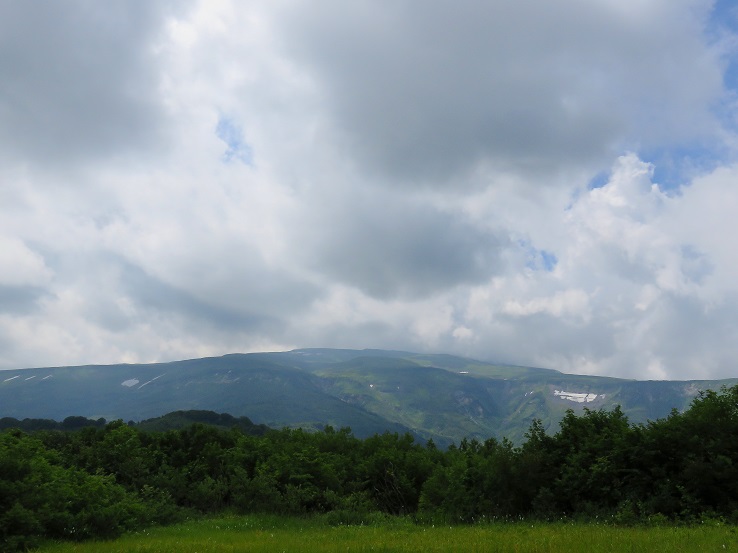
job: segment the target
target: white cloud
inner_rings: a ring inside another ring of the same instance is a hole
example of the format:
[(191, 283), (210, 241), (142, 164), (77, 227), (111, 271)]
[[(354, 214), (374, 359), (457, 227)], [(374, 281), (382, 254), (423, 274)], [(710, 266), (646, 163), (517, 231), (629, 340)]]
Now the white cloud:
[(507, 301), (502, 309), (502, 313), (514, 316), (528, 316), (541, 313), (547, 314), (557, 318), (568, 317), (578, 317), (584, 319), (588, 318), (588, 312), (589, 298), (587, 294), (580, 290), (568, 290), (561, 292), (556, 292), (552, 297), (536, 298), (523, 302), (513, 299)]
[(48, 283), (52, 276), (52, 271), (46, 266), (42, 257), (28, 248), (22, 241), (14, 237), (0, 235), (0, 286), (42, 286)]
[[(650, 166), (631, 154), (618, 160), (606, 185), (582, 193), (568, 209), (559, 213), (558, 244), (550, 244), (558, 261), (553, 271), (531, 270), (519, 275), (495, 279), (494, 286), (471, 294), (468, 315), (478, 332), (487, 330), (493, 342), (501, 324), (506, 329), (501, 336), (527, 336), (526, 362), (574, 372), (614, 373), (638, 377), (728, 376), (734, 373), (731, 359), (737, 352), (732, 345), (738, 340), (738, 330), (725, 319), (736, 307), (735, 264), (729, 244), (738, 223), (728, 214), (738, 197), (733, 171), (724, 168), (698, 180), (676, 194), (666, 196), (652, 180)], [(499, 323), (503, 314), (513, 317)]]

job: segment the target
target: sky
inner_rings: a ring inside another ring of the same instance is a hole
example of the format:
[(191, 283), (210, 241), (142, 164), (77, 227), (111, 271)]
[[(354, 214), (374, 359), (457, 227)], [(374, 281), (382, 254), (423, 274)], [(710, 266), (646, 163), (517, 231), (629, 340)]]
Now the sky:
[(572, 373), (644, 379), (710, 379), (738, 377), (738, 10), (732, 0), (454, 0), (198, 0), (67, 0), (0, 0), (0, 365), (1, 369), (98, 363), (167, 361), (237, 352), (278, 351), (304, 347), (375, 348), (456, 354), (500, 363), (544, 367)]

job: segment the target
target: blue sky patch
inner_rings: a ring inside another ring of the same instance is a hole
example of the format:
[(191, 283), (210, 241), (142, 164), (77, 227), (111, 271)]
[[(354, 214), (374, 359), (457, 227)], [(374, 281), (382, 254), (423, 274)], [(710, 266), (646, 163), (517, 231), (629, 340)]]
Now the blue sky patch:
[(227, 163), (231, 162), (238, 161), (250, 166), (253, 166), (253, 151), (251, 147), (244, 139), (242, 130), (235, 120), (229, 117), (221, 116), (216, 127), (216, 136), (226, 144), (227, 148), (223, 155), (223, 161)]
[(545, 270), (549, 272), (554, 269), (558, 261), (557, 257), (552, 253), (545, 250), (540, 250), (539, 253), (542, 265)]
[(719, 151), (724, 148), (711, 144), (689, 144), (675, 147), (646, 150), (640, 153), (641, 160), (653, 164), (653, 182), (658, 184), (661, 190), (667, 193), (675, 191), (681, 187), (690, 183), (695, 177), (709, 173), (729, 159), (729, 153)]
[[(726, 32), (734, 36), (738, 31), (738, 6), (734, 0), (716, 0), (708, 22), (708, 34), (713, 34), (717, 37)], [(734, 91), (738, 91), (738, 59), (733, 55), (728, 55), (724, 60), (726, 64), (724, 75), (724, 81), (726, 88)]]
[(608, 183), (611, 175), (611, 171), (601, 171), (594, 176), (588, 183), (588, 189), (590, 190), (603, 187)]
[(558, 262), (557, 257), (551, 252), (544, 250), (540, 250), (531, 245), (528, 241), (522, 240), (524, 241), (520, 241), (520, 246), (525, 249), (527, 254), (526, 267), (532, 270), (550, 272), (554, 270)]

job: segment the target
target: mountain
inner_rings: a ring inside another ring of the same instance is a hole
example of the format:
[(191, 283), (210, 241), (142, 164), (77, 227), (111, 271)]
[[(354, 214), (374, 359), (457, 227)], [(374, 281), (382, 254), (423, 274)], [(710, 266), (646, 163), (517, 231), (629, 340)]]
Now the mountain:
[(63, 419), (70, 416), (141, 421), (181, 410), (216, 411), (278, 428), (283, 426), (319, 429), (329, 424), (337, 428), (349, 426), (359, 438), (384, 431), (413, 433), (418, 439), (432, 439), (441, 446), (466, 438), (506, 437), (520, 443), (534, 418), (538, 418), (552, 432), (567, 409), (611, 409), (619, 404), (632, 422), (643, 422), (667, 416), (672, 409), (684, 410), (701, 390), (736, 384), (738, 379), (715, 381), (641, 381), (566, 374), (547, 369), (499, 365), (461, 357), (381, 350), (302, 349), (286, 352), (241, 354), (156, 364), (99, 365), (11, 370), (0, 372), (0, 417)]

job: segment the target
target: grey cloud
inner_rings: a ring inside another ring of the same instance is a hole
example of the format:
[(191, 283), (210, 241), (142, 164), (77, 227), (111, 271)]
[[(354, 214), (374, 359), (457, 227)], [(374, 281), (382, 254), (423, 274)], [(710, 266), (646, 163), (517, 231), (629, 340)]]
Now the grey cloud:
[[(76, 289), (85, 288), (86, 318), (112, 332), (120, 332), (143, 321), (166, 319), (176, 320), (186, 334), (197, 334), (198, 330), (206, 328), (221, 333), (230, 334), (245, 332), (268, 335), (281, 335), (287, 317), (296, 315), (310, 303), (318, 292), (311, 285), (297, 281), (284, 274), (274, 274), (254, 259), (248, 264), (234, 264), (223, 258), (219, 260), (220, 266), (208, 265), (205, 271), (225, 274), (228, 282), (222, 282), (218, 290), (190, 279), (169, 281), (160, 275), (162, 268), (136, 264), (113, 252), (90, 255), (80, 258), (64, 257), (55, 268), (59, 274), (60, 285)], [(186, 263), (198, 264), (208, 263), (207, 255), (193, 252), (193, 258)], [(239, 258), (238, 252), (230, 252), (233, 258)]]
[(359, 346), (368, 348), (375, 347), (379, 349), (408, 349), (407, 336), (395, 326), (377, 321), (344, 324), (339, 324), (329, 321), (322, 325), (315, 327), (306, 325), (298, 319), (293, 321), (287, 334), (288, 339), (298, 341), (303, 347), (323, 347), (327, 343), (331, 343), (331, 347), (344, 348), (353, 348)]
[(705, 279), (714, 272), (714, 265), (706, 255), (693, 246), (684, 244), (681, 248), (680, 267), (682, 274), (687, 281), (699, 284), (704, 283)]
[(248, 330), (257, 330), (263, 332), (276, 332), (282, 325), (278, 317), (236, 308), (231, 308), (202, 300), (193, 295), (190, 291), (179, 289), (148, 274), (142, 268), (129, 264), (123, 264), (121, 278), (124, 290), (133, 299), (137, 306), (145, 311), (156, 311), (184, 316), (185, 320), (189, 319), (195, 321), (200, 325), (204, 324), (232, 332)]
[[(190, 279), (171, 281), (157, 274), (175, 272), (179, 269), (165, 270), (134, 262), (115, 252), (110, 251), (81, 254), (45, 252), (45, 258), (56, 274), (54, 286), (42, 292), (50, 296), (63, 290), (82, 291), (84, 301), (77, 307), (84, 319), (110, 332), (122, 334), (142, 323), (153, 324), (157, 321), (169, 321), (179, 326), (184, 335), (198, 335), (204, 332), (232, 335), (243, 332), (267, 335), (281, 335), (287, 317), (298, 313), (313, 300), (317, 291), (308, 284), (297, 282), (283, 274), (272, 274), (255, 260), (248, 265), (235, 266), (226, 259), (210, 260), (205, 253), (193, 251), (188, 263), (207, 266), (206, 270), (215, 273), (223, 272), (229, 276), (217, 291)], [(4, 299), (3, 290), (0, 286), (0, 308)], [(230, 252), (233, 258), (239, 258), (236, 252)], [(162, 258), (161, 263), (173, 262)], [(212, 261), (221, 265), (207, 265)]]
[(116, 0), (102, 3), (80, 0), (59, 3), (52, 0), (41, 0), (32, 2), (1, 2), (0, 8), (0, 155), (51, 166), (102, 156), (133, 151), (142, 152), (153, 145), (163, 121), (157, 93), (159, 77), (153, 57), (153, 43), (162, 27), (171, 3)]
[(735, 349), (731, 346), (726, 348), (726, 344), (735, 344), (738, 337), (738, 326), (735, 322), (736, 304), (735, 298), (729, 298), (707, 305), (697, 297), (671, 294), (665, 296), (653, 310), (638, 343), (640, 351), (651, 352), (663, 361), (663, 366), (671, 379), (718, 378), (729, 378), (735, 376)]
[[(480, 348), (492, 348), (499, 360), (512, 363), (537, 365), (541, 360), (548, 357), (601, 359), (610, 357), (618, 352), (618, 346), (612, 332), (611, 321), (602, 317), (596, 317), (586, 322), (580, 320), (568, 321), (548, 313), (539, 312), (522, 317), (514, 317), (504, 314), (497, 314), (497, 320), (505, 325), (506, 331), (486, 336)], [(552, 363), (544, 363), (545, 368), (555, 368)], [(516, 337), (511, 340), (510, 335)]]
[(441, 212), (429, 206), (405, 203), (396, 198), (391, 202), (384, 202), (378, 196), (357, 201), (341, 211), (322, 214), (322, 228), (314, 237), (315, 243), (310, 245), (313, 264), (322, 271), (377, 298), (420, 298), (457, 285), (482, 282), (501, 270), (500, 251), (510, 242), (506, 236), (485, 230), (471, 224), (458, 215)]
[(590, 274), (598, 277), (602, 282), (606, 282), (613, 276), (628, 281), (637, 283), (652, 282), (655, 278), (654, 274), (658, 267), (650, 265), (643, 259), (637, 257), (623, 248), (622, 244), (617, 244), (610, 242), (604, 242), (598, 244), (594, 251), (589, 252), (588, 263), (591, 268)]
[(648, 141), (656, 131), (662, 140), (694, 132), (709, 116), (710, 103), (721, 91), (719, 67), (701, 48), (692, 15), (682, 7), (672, 10), (676, 15), (667, 21), (657, 19), (664, 14), (629, 17), (598, 3), (529, 1), (521, 2), (424, 2), (409, 0), (389, 3), (323, 2), (318, 9), (310, 2), (289, 13), (285, 40), (289, 51), (315, 73), (326, 97), (326, 104), (343, 140), (363, 169), (416, 182), (436, 181), (462, 175), (479, 162), (489, 162), (507, 169), (549, 171), (576, 162), (600, 161), (634, 140)]
[(47, 295), (47, 291), (41, 287), (31, 286), (16, 286), (0, 285), (0, 314), (6, 314), (18, 315), (30, 313), (36, 310), (40, 299)]

